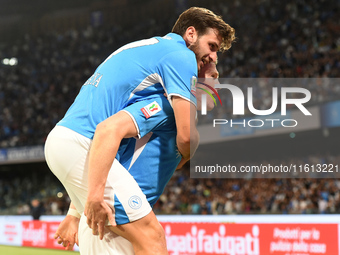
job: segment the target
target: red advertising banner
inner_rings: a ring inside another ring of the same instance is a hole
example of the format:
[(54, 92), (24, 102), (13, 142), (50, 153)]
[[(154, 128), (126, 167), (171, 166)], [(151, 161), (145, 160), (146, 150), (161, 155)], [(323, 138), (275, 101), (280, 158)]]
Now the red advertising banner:
[(339, 254), (338, 247), (338, 224), (250, 224), (210, 223), (186, 223), (160, 222), (165, 230), (168, 248), (170, 255), (194, 255), (217, 254), (240, 255), (304, 255), (323, 255), (321, 254), (334, 255)]
[(54, 222), (34, 221), (22, 221), (22, 244), (23, 246), (51, 248), (56, 249), (64, 249), (63, 245), (58, 244), (56, 240), (53, 238), (56, 231), (58, 227), (60, 222)]
[[(338, 224), (334, 223), (307, 224), (297, 223), (292, 224), (280, 223), (255, 223), (251, 224), (231, 223), (181, 222), (161, 222), (165, 231), (169, 253), (171, 255), (210, 255), (214, 254), (239, 255), (339, 255), (339, 245)], [(0, 229), (0, 243), (10, 245), (17, 245), (39, 247), (58, 249), (65, 249), (53, 238), (60, 221), (53, 222), (37, 221), (20, 221), (22, 222), (2, 223)]]
[(338, 239), (338, 224), (261, 224), (261, 230), (263, 233), (263, 237), (261, 234), (261, 244), (263, 244), (263, 254), (292, 255), (310, 255), (335, 254), (333, 255), (339, 254)]

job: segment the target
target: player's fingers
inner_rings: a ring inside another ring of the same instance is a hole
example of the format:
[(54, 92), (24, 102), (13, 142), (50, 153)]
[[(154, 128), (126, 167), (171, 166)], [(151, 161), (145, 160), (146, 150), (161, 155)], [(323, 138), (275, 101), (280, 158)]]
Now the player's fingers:
[(56, 232), (54, 236), (54, 239), (58, 239), (56, 238), (60, 237), (58, 232)]
[(60, 244), (64, 241), (63, 240), (59, 235), (57, 240), (58, 244)]
[(112, 226), (116, 226), (117, 225), (115, 219), (114, 215), (111, 213), (108, 214), (108, 219), (110, 223)]
[(79, 244), (78, 233), (76, 233), (75, 236), (75, 242), (79, 247)]
[(93, 235), (98, 235), (98, 226), (96, 222), (94, 221), (91, 222), (91, 227)]
[(74, 242), (69, 242), (68, 247), (67, 245), (66, 250), (68, 250), (72, 251), (74, 246)]
[(116, 226), (117, 225), (115, 219), (114, 212), (114, 208), (113, 208), (109, 205), (107, 203), (107, 218), (109, 222), (112, 226)]
[(65, 250), (72, 251), (73, 251), (73, 245), (68, 245), (65, 249)]
[(62, 245), (65, 247), (67, 247), (69, 243), (68, 241), (64, 241)]
[(92, 227), (92, 222), (90, 218), (87, 218), (87, 224), (91, 229)]
[(102, 223), (101, 221), (98, 225), (98, 231), (100, 240), (102, 240), (104, 235), (104, 230), (105, 224), (104, 220)]

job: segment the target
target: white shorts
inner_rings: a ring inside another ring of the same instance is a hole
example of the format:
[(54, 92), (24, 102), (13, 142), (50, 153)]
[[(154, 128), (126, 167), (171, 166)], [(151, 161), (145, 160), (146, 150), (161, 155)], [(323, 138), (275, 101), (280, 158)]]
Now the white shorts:
[[(48, 165), (51, 170), (61, 182), (64, 186), (77, 210), (81, 214), (83, 213), (87, 197), (88, 187), (88, 169), (89, 151), (91, 146), (92, 140), (81, 135), (63, 126), (56, 126), (50, 133), (47, 138), (45, 145), (45, 157)], [(114, 210), (116, 222), (119, 225), (131, 222), (142, 218), (151, 212), (151, 207), (142, 191), (133, 177), (116, 159), (110, 170), (106, 184), (104, 195), (104, 201), (108, 203)]]
[(89, 228), (86, 222), (86, 217), (82, 214), (79, 224), (78, 233), (80, 254), (83, 255), (113, 255), (111, 254), (118, 255), (134, 255), (133, 245), (126, 239), (105, 228), (105, 233), (102, 241), (99, 239), (99, 235), (92, 235), (92, 229)]

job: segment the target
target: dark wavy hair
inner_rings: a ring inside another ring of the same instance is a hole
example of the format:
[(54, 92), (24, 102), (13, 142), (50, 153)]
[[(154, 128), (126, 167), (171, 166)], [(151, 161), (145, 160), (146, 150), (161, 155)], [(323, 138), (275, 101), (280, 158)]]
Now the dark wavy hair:
[(222, 19), (222, 17), (217, 15), (211, 11), (205, 8), (195, 7), (191, 7), (180, 15), (171, 31), (182, 36), (184, 35), (188, 27), (193, 26), (197, 30), (198, 36), (205, 35), (207, 28), (212, 28), (217, 30), (222, 38), (222, 41), (220, 49), (222, 51), (228, 50), (231, 46), (232, 43), (235, 39), (235, 30)]

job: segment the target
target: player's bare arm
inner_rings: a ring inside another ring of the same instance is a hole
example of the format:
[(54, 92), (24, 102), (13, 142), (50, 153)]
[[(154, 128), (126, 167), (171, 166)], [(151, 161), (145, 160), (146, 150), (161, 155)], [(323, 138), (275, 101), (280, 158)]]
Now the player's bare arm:
[(172, 97), (172, 103), (175, 117), (176, 121), (177, 133), (177, 145), (178, 149), (182, 156), (182, 160), (179, 165), (180, 168), (185, 162), (191, 159), (195, 152), (198, 146), (199, 142), (199, 134), (196, 128), (195, 122), (196, 110), (196, 106), (187, 100), (177, 96)]
[(88, 194), (84, 212), (87, 217), (87, 222), (89, 226), (93, 231), (93, 234), (99, 234), (101, 240), (103, 238), (105, 222), (106, 222), (107, 217), (112, 226), (116, 226), (112, 210), (104, 201), (104, 190), (109, 171), (112, 165), (118, 150), (120, 143), (123, 138), (129, 138), (137, 135), (137, 130), (130, 117), (126, 112), (119, 112), (99, 124), (96, 129), (92, 145), (90, 150), (89, 163), (88, 188)]

